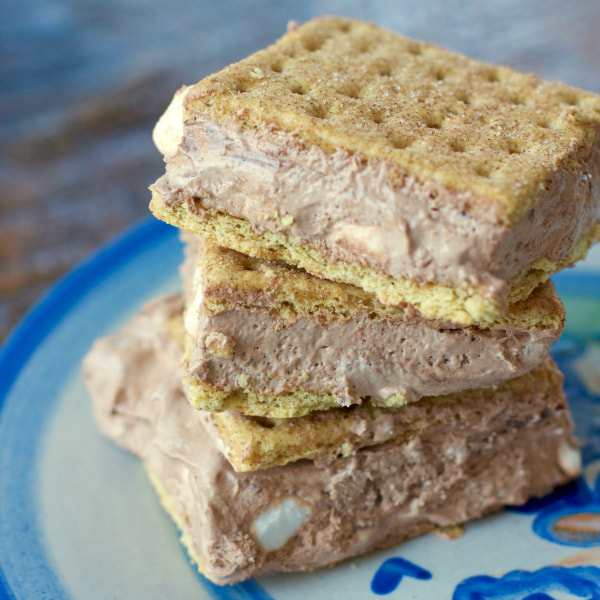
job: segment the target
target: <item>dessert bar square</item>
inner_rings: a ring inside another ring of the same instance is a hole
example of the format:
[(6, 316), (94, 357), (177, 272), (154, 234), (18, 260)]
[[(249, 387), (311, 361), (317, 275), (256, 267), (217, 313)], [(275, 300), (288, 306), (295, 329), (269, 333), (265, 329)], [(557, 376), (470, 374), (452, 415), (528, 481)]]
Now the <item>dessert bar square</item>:
[[(329, 460), (350, 455), (360, 449), (388, 442), (409, 442), (412, 438), (433, 439), (452, 430), (454, 438), (463, 437), (466, 443), (504, 429), (509, 421), (511, 430), (518, 430), (541, 421), (547, 410), (561, 410), (566, 402), (561, 393), (563, 378), (550, 358), (528, 373), (489, 388), (470, 390), (443, 396), (427, 397), (406, 406), (387, 408), (367, 402), (361, 405), (313, 412), (303, 417), (287, 418), (247, 417), (238, 412), (200, 413), (203, 426), (235, 470), (241, 472), (268, 468), (303, 459)], [(126, 328), (117, 334), (97, 341), (85, 361), (85, 374), (101, 414), (116, 412), (144, 418), (143, 409), (148, 409), (148, 419), (158, 418), (156, 398), (164, 396), (185, 398), (178, 372), (181, 356), (181, 299), (176, 296), (165, 296), (148, 303)]]
[(187, 347), (183, 374), (188, 398), (196, 408), (213, 411), (236, 410), (247, 415), (288, 418), (334, 407), (356, 405), (368, 400), (381, 406), (401, 405), (426, 396), (449, 394), (476, 388), (486, 388), (524, 374), (547, 358), (550, 346), (558, 340), (564, 324), (564, 310), (551, 282), (546, 282), (524, 300), (512, 305), (508, 315), (490, 327), (458, 326), (448, 322), (426, 320), (410, 306), (392, 307), (381, 304), (374, 296), (355, 286), (321, 279), (279, 261), (252, 258), (189, 235), (183, 272), (187, 299), (186, 322)]
[(212, 242), (256, 257), (284, 260), (321, 277), (360, 286), (388, 305), (412, 304), (424, 317), (462, 324), (493, 323), (515, 302), (526, 297), (550, 274), (581, 259), (597, 237), (600, 96), (503, 67), (492, 66), (428, 44), (409, 39), (367, 23), (328, 16), (291, 30), (273, 45), (179, 92), (155, 129), (155, 141), (167, 160), (166, 173), (154, 185), (151, 209), (157, 217), (182, 228), (206, 235)]

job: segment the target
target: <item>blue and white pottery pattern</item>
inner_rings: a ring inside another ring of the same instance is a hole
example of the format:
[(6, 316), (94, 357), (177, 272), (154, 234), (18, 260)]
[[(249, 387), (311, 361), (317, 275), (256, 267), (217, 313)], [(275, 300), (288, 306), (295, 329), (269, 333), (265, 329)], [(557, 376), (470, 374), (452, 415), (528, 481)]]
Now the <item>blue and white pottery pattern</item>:
[(600, 253), (595, 252), (582, 266), (554, 277), (569, 316), (565, 334), (552, 353), (566, 376), (565, 387), (575, 419), (585, 466), (584, 477), (552, 494), (467, 525), (463, 536), (449, 542), (432, 534), (310, 574), (282, 574), (227, 587), (214, 586), (195, 571), (178, 541), (177, 529), (162, 511), (138, 461), (103, 438), (94, 427), (90, 404), (80, 376), (80, 360), (96, 337), (118, 330), (150, 297), (179, 288), (177, 270), (183, 254), (174, 229), (147, 219), (63, 279), (28, 315), (2, 349), (0, 363), (0, 598), (31, 599), (208, 599), (304, 600), (311, 598), (375, 599), (532, 600), (600, 599), (600, 303)]

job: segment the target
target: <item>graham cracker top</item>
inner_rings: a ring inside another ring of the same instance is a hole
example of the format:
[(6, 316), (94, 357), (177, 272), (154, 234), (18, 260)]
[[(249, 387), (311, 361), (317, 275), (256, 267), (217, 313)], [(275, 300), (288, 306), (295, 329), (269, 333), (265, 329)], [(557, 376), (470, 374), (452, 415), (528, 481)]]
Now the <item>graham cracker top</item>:
[(318, 145), (328, 154), (342, 148), (366, 158), (387, 159), (397, 164), (401, 173), (407, 173), (422, 181), (431, 180), (446, 188), (474, 193), (475, 202), (496, 203), (506, 221), (514, 221), (524, 214), (561, 169), (585, 171), (591, 147), (597, 140), (600, 123), (600, 97), (559, 83), (548, 82), (530, 74), (520, 74), (506, 67), (492, 66), (429, 44), (412, 40), (367, 23), (335, 17), (317, 18), (287, 33), (273, 45), (202, 80), (188, 91), (184, 105), (185, 119), (193, 119), (200, 111), (219, 121), (234, 118), (245, 128), (271, 127), (295, 133), (306, 143)]

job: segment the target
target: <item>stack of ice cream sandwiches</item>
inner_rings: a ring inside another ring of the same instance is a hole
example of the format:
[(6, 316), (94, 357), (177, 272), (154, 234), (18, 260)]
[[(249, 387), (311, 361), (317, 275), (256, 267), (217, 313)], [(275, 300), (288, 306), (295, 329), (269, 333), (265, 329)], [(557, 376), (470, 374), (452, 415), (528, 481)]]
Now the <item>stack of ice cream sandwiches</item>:
[(599, 234), (600, 98), (593, 94), (479, 62), (362, 22), (330, 17), (295, 25), (274, 45), (191, 86), (180, 89), (155, 129), (155, 143), (166, 159), (166, 173), (152, 187), (152, 213), (184, 231), (183, 295), (154, 299), (121, 333), (98, 341), (85, 360), (85, 373), (101, 431), (142, 458), (164, 506), (181, 529), (183, 542), (202, 573), (220, 585), (271, 572), (314, 569), (436, 529), (445, 529), (548, 491), (579, 474), (580, 460), (559, 372), (548, 354), (564, 327), (565, 312), (548, 276), (582, 258)]

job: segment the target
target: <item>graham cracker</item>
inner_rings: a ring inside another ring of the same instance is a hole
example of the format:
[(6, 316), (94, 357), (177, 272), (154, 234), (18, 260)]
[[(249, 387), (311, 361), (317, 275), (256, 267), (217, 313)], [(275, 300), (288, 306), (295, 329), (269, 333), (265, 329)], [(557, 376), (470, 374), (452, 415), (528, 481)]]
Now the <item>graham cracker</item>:
[[(420, 318), (410, 304), (386, 305), (360, 287), (320, 278), (284, 262), (257, 258), (218, 246), (211, 242), (184, 235), (183, 240), (193, 245), (200, 252), (197, 261), (203, 275), (203, 308), (210, 314), (237, 309), (268, 311), (288, 322), (304, 317), (312, 317), (324, 322), (347, 320), (359, 314), (367, 314), (370, 319), (401, 318), (409, 322)], [(547, 281), (521, 299), (511, 304), (509, 312), (498, 319), (494, 326), (509, 325), (516, 328), (558, 329), (564, 325), (565, 311), (552, 283)], [(491, 324), (481, 324), (480, 329), (489, 329)]]
[[(477, 339), (512, 339), (505, 331), (512, 331), (517, 340), (540, 331), (547, 347), (561, 334), (566, 314), (551, 281), (544, 283), (525, 299), (512, 305), (510, 311), (487, 333), (487, 327), (460, 327), (441, 321), (425, 321), (410, 305), (390, 306), (380, 303), (374, 296), (355, 286), (321, 279), (283, 262), (253, 258), (186, 234), (186, 260), (182, 270), (187, 293), (188, 333), (184, 338), (183, 381), (188, 399), (195, 408), (212, 412), (235, 411), (245, 415), (273, 418), (293, 418), (346, 405), (372, 401), (377, 406), (401, 406), (420, 397), (435, 394), (434, 385), (426, 391), (414, 391), (407, 382), (409, 393), (400, 384), (397, 391), (384, 398), (370, 399), (366, 392), (343, 399), (339, 396), (340, 390), (323, 386), (299, 366), (290, 369), (281, 381), (277, 379), (276, 392), (269, 390), (269, 382), (257, 376), (257, 362), (246, 360), (248, 356), (235, 325), (229, 325), (229, 314), (258, 315), (269, 334), (269, 342), (275, 349), (286, 344), (286, 333), (299, 319), (308, 319), (301, 327), (323, 330), (351, 321), (350, 327), (365, 320), (385, 328), (422, 327), (434, 331), (440, 345), (450, 343), (446, 350), (433, 353), (423, 370), (438, 363), (446, 365), (430, 375), (448, 392), (458, 391), (444, 377), (453, 377), (451, 364), (469, 365), (473, 360), (475, 369), (482, 356), (461, 355)], [(506, 346), (498, 346), (501, 370), (493, 381), (487, 380), (484, 385), (490, 385), (524, 373), (544, 359), (542, 355), (524, 364), (518, 354), (510, 369), (506, 370)], [(463, 388), (482, 387), (467, 377)], [(405, 333), (399, 333), (396, 342), (399, 349)], [(228, 371), (227, 379), (218, 379), (224, 368)], [(455, 335), (466, 337), (466, 346)], [(196, 306), (196, 293), (201, 300)], [(367, 354), (362, 360), (370, 362)]]
[(582, 167), (600, 126), (600, 97), (569, 86), (477, 61), (431, 44), (409, 39), (366, 22), (334, 17), (316, 18), (289, 32), (271, 46), (202, 80), (190, 89), (184, 105), (185, 119), (192, 119), (199, 113), (206, 113), (213, 120), (224, 120), (234, 115), (245, 128), (258, 128), (267, 124), (295, 133), (310, 144), (315, 144), (328, 153), (341, 147), (368, 157), (386, 158), (420, 179), (433, 179), (449, 189), (474, 192), (477, 202), (502, 205), (506, 222), (515, 222), (533, 206), (540, 191), (557, 169)]
[[(203, 210), (202, 220), (184, 204), (168, 206), (156, 190), (152, 190), (151, 210), (156, 217), (180, 228), (201, 235), (215, 245), (226, 247), (247, 255), (264, 259), (286, 261), (323, 279), (349, 283), (376, 296), (381, 303), (393, 306), (410, 304), (425, 317), (468, 326), (490, 327), (502, 321), (506, 314), (508, 307), (497, 299), (486, 295), (486, 291), (478, 288), (459, 288), (432, 282), (420, 283), (408, 278), (396, 278), (363, 265), (339, 261), (330, 263), (312, 246), (304, 244), (285, 234), (255, 229), (248, 221), (213, 210)], [(547, 281), (551, 274), (573, 265), (584, 258), (590, 247), (600, 239), (600, 225), (595, 225), (580, 241), (571, 248), (567, 256), (558, 261), (545, 258), (537, 262), (510, 282), (507, 296), (508, 306), (527, 298), (539, 285)]]
[[(268, 224), (253, 216), (247, 221), (230, 208), (220, 212), (218, 192), (195, 182), (193, 190), (175, 186), (172, 198), (161, 197), (169, 178), (153, 188), (152, 211), (160, 219), (210, 238), (214, 243), (257, 257), (287, 261), (318, 276), (359, 286), (391, 305), (409, 303), (429, 319), (445, 319), (463, 325), (493, 323), (507, 310), (509, 303), (523, 299), (549, 275), (580, 260), (600, 235), (589, 210), (596, 201), (594, 186), (599, 170), (600, 96), (568, 86), (477, 61), (427, 43), (412, 40), (365, 22), (327, 16), (294, 28), (274, 44), (178, 93), (177, 107), (156, 126), (161, 148), (166, 154), (176, 153), (180, 139), (177, 132), (196, 121), (232, 124), (250, 136), (257, 131), (291, 134), (307, 154), (316, 147), (326, 155), (342, 151), (354, 157), (359, 165), (386, 165), (386, 180), (391, 188), (402, 186), (407, 177), (426, 187), (433, 203), (441, 191), (457, 199), (463, 215), (483, 223), (492, 218), (494, 225), (528, 231), (526, 219), (535, 210), (554, 215), (548, 199), (560, 196), (563, 208), (572, 196), (574, 208), (559, 216), (566, 229), (545, 223), (553, 241), (522, 268), (502, 277), (502, 290), (491, 291), (497, 263), (513, 264), (513, 256), (492, 259), (483, 268), (487, 283), (475, 284), (475, 271), (463, 280), (449, 275), (404, 275), (399, 267), (387, 273), (384, 256), (377, 265), (364, 256), (347, 261), (335, 244), (335, 255), (325, 241), (305, 239), (290, 229), (295, 218), (290, 215)], [(431, 263), (436, 264), (435, 247), (427, 247)], [(559, 232), (564, 231), (564, 249), (558, 244)], [(534, 242), (536, 236), (522, 241), (525, 246)], [(561, 176), (570, 182), (563, 187)]]

